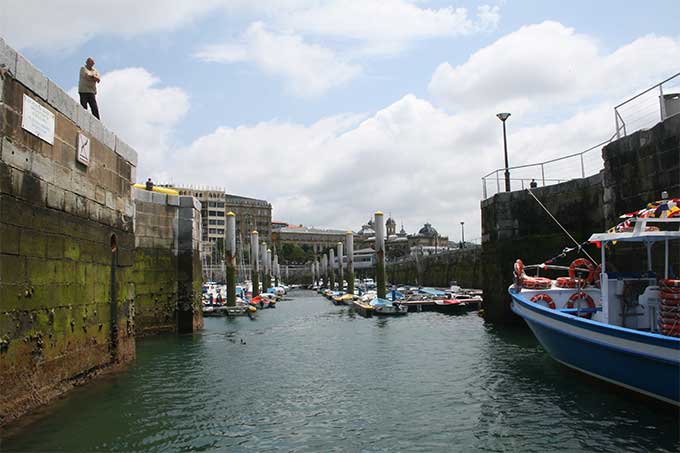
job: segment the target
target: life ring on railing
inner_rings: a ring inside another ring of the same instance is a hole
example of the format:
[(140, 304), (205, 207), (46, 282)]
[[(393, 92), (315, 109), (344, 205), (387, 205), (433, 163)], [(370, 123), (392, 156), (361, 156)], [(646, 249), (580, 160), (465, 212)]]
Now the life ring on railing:
[(563, 288), (574, 288), (581, 287), (585, 286), (586, 281), (584, 279), (567, 277), (558, 277), (556, 280), (556, 286)]
[(595, 267), (592, 262), (585, 258), (578, 258), (570, 264), (568, 272), (570, 278), (577, 278), (576, 272), (578, 268), (585, 266), (588, 270), (588, 275), (585, 279), (587, 283), (592, 283), (594, 279)]
[[(572, 309), (578, 301), (585, 301), (590, 309), (595, 309), (596, 306), (592, 297), (583, 291), (579, 291), (571, 295), (566, 305), (566, 308)], [(589, 319), (592, 318), (593, 313), (589, 312), (585, 313), (579, 313), (578, 316)]]
[(540, 294), (535, 295), (529, 300), (532, 302), (538, 303), (539, 302), (545, 302), (550, 309), (554, 309), (557, 307), (556, 306), (553, 300), (549, 295), (544, 293), (540, 293)]
[(662, 290), (660, 293), (660, 298), (666, 301), (680, 301), (680, 293), (675, 293), (667, 292)]
[(514, 264), (514, 273), (516, 278), (520, 280), (524, 274), (524, 264), (522, 260), (521, 259), (517, 259)]
[(522, 285), (528, 289), (549, 289), (552, 285), (552, 280), (548, 278), (540, 277), (532, 277), (524, 276), (522, 280)]

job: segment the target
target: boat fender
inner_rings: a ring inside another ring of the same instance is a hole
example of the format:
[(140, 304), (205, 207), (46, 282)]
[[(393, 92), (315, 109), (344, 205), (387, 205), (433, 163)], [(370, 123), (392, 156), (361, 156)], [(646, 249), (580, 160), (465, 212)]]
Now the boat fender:
[(587, 283), (591, 283), (594, 281), (595, 267), (588, 259), (584, 258), (578, 258), (571, 263), (568, 271), (569, 277), (573, 279), (576, 278), (576, 273), (577, 269), (585, 267), (588, 271), (588, 275), (585, 279)]
[[(582, 291), (573, 293), (569, 299), (566, 305), (567, 308), (573, 309), (578, 301), (582, 300), (586, 302), (588, 306), (588, 308), (592, 309), (596, 308), (594, 301), (591, 296), (586, 293)], [(579, 313), (578, 316), (589, 319), (592, 318), (592, 313), (589, 312), (585, 313)]]
[(557, 308), (553, 300), (549, 295), (544, 293), (540, 293), (532, 297), (530, 300), (532, 302), (538, 303), (539, 301), (544, 302), (547, 304), (548, 308), (553, 309)]

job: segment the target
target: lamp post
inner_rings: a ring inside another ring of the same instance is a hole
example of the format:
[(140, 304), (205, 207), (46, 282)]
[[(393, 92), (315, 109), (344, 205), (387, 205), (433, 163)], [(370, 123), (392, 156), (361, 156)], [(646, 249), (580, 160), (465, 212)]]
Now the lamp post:
[(462, 221), (460, 222), (461, 226), (461, 248), (464, 248), (465, 244), (464, 235), (464, 222)]
[(509, 113), (498, 113), (496, 116), (502, 121), (503, 125), (504, 154), (505, 162), (505, 186), (506, 192), (510, 192), (510, 178), (509, 169), (507, 148), (506, 127), (506, 120), (512, 115)]

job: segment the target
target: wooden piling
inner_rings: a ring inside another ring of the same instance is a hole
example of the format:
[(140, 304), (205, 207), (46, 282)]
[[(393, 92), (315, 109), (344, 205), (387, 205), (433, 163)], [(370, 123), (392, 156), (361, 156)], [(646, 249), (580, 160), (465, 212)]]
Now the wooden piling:
[(342, 293), (344, 290), (344, 267), (343, 248), (344, 246), (342, 242), (338, 242), (337, 245), (338, 270), (339, 278), (339, 289)]
[(260, 294), (259, 287), (259, 273), (260, 269), (259, 260), (259, 242), (258, 233), (255, 229), (251, 234), (251, 265), (252, 287), (252, 297), (255, 297)]
[(375, 235), (376, 244), (375, 242), (376, 250), (376, 276), (377, 294), (378, 298), (385, 299), (386, 297), (386, 286), (385, 263), (385, 225), (383, 219), (384, 216), (382, 212), (378, 211), (374, 214), (374, 225), (376, 236)]
[(335, 289), (335, 261), (334, 250), (331, 248), (329, 251), (329, 261), (330, 283), (330, 289), (334, 291)]
[(226, 278), (227, 306), (232, 307), (236, 306), (236, 238), (235, 215), (232, 211), (226, 214), (226, 242), (225, 246), (226, 270)]
[(354, 286), (354, 278), (353, 255), (354, 251), (353, 238), (353, 232), (349, 231), (346, 234), (345, 239), (346, 251), (348, 259), (347, 270), (348, 276), (347, 274), (348, 287), (347, 291), (349, 294), (353, 294), (355, 289)]

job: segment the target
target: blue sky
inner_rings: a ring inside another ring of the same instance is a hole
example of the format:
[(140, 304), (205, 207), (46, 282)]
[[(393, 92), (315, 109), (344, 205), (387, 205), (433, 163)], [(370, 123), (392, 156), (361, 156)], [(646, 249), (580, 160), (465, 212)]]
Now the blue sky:
[(427, 219), (453, 237), (462, 218), (474, 237), (479, 233), (480, 176), (502, 165), (496, 110), (513, 111), (509, 124), (511, 163), (528, 163), (583, 150), (612, 134), (611, 107), (623, 98), (678, 71), (678, 2), (567, 1), (521, 1), (293, 0), (250, 2), (243, 0), (92, 2), (87, 12), (75, 1), (10, 0), (0, 23), (0, 34), (66, 90), (76, 86), (78, 69), (85, 57), (92, 54), (104, 79), (100, 87), (100, 108), (104, 121), (140, 151), (140, 176), (183, 183), (220, 185), (235, 193), (266, 198), (273, 203), (276, 217), (296, 223), (355, 229), (377, 208), (391, 213), (412, 232)]

